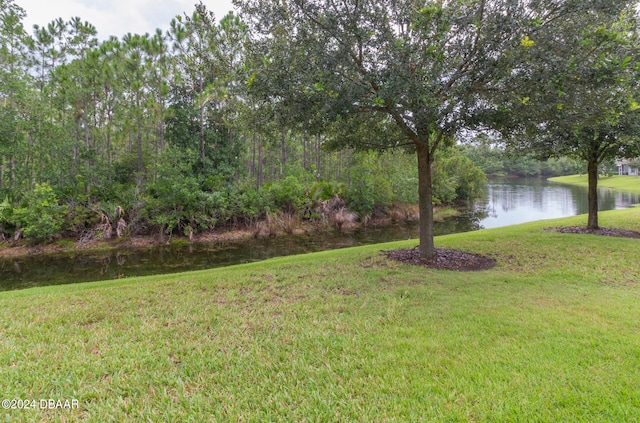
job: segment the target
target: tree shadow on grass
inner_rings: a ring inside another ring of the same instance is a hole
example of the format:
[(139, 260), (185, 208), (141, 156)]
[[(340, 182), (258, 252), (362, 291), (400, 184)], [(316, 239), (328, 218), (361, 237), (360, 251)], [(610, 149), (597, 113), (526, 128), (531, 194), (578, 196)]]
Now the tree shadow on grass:
[(568, 226), (566, 227), (550, 227), (543, 229), (546, 231), (552, 231), (561, 233), (578, 234), (589, 234), (593, 235), (614, 237), (631, 238), (640, 239), (640, 232), (629, 230), (608, 228), (590, 229), (584, 226)]

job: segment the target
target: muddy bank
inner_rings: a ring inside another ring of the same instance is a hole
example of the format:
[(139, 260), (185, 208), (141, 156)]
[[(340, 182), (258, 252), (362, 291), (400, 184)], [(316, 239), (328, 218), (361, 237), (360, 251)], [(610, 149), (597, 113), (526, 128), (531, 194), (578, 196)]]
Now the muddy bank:
[[(417, 210), (413, 207), (406, 208), (393, 210), (384, 215), (379, 215), (363, 221), (348, 218), (339, 223), (333, 222), (302, 221), (296, 220), (291, 221), (281, 220), (276, 221), (262, 220), (251, 226), (239, 225), (232, 227), (225, 227), (210, 231), (205, 231), (187, 236), (166, 235), (162, 236), (158, 234), (148, 235), (136, 235), (120, 238), (102, 239), (98, 236), (86, 237), (87, 236), (61, 238), (46, 244), (33, 245), (23, 240), (17, 241), (7, 241), (0, 243), (0, 258), (16, 257), (32, 255), (81, 251), (140, 248), (148, 248), (171, 244), (225, 243), (255, 238), (262, 238), (273, 237), (285, 234), (325, 233), (335, 231), (348, 232), (366, 226), (380, 226), (398, 222), (409, 222), (418, 220)], [(443, 207), (435, 210), (436, 221), (456, 214), (455, 209)]]

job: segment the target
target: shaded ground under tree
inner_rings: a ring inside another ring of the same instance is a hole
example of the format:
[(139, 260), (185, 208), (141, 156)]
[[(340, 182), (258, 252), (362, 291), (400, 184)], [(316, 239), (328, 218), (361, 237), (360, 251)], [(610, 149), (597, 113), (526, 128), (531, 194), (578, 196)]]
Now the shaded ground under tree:
[[(436, 254), (435, 258), (429, 259), (424, 258), (420, 253), (418, 247), (410, 249), (403, 249), (388, 251), (382, 251), (382, 255), (388, 258), (405, 264), (423, 266), (429, 268), (443, 270), (466, 271), (479, 271), (492, 269), (497, 263), (493, 258), (481, 255), (469, 253), (461, 251), (448, 249), (436, 249)], [(586, 234), (602, 236), (640, 239), (640, 232), (623, 229), (606, 228), (592, 229), (582, 226), (568, 226), (566, 227), (555, 227), (545, 228), (546, 231), (553, 231), (561, 233), (578, 234)]]

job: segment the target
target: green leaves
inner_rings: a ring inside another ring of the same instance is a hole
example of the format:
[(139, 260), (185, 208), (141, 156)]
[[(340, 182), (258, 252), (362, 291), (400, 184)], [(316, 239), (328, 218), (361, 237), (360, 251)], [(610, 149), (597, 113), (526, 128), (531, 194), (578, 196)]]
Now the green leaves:
[(61, 230), (65, 221), (64, 218), (64, 206), (60, 206), (57, 196), (50, 185), (46, 183), (36, 184), (34, 190), (26, 197), (26, 206), (15, 209), (11, 218), (12, 223), (15, 223), (17, 227), (23, 230), (25, 238), (34, 241), (40, 241), (49, 240)]
[(528, 37), (530, 36), (524, 36), (520, 41), (520, 45), (524, 48), (529, 48), (534, 46), (535, 44), (535, 42)]
[(13, 206), (9, 200), (8, 194), (0, 204), (0, 224), (3, 223), (9, 223), (11, 217), (13, 213)]

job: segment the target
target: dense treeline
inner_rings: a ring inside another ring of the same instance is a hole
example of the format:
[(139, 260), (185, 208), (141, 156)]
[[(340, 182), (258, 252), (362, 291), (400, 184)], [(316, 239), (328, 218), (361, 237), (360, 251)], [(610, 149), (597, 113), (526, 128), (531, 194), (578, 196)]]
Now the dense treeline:
[[(375, 154), (349, 149), (329, 152), (324, 146), (338, 143), (339, 133), (309, 134), (246, 91), (254, 77), (247, 26), (231, 13), (219, 21), (200, 3), (192, 14), (172, 20), (168, 33), (132, 34), (99, 42), (94, 26), (78, 18), (58, 19), (29, 33), (23, 28), (24, 11), (11, 0), (0, 1), (0, 238), (21, 237), (41, 242), (63, 233), (78, 236), (107, 238), (139, 233), (188, 234), (236, 223), (252, 225), (263, 219), (284, 216), (294, 220), (341, 221), (370, 216), (376, 208), (417, 201), (417, 173), (414, 156), (400, 152)], [(450, 147), (435, 161), (434, 198), (444, 204), (478, 195), (485, 176), (458, 147)]]
[[(544, 176), (547, 177), (586, 173), (586, 168), (585, 164), (577, 160), (567, 157), (552, 158), (542, 161), (530, 154), (528, 155), (502, 148), (495, 147), (485, 144), (473, 144), (469, 145), (465, 145), (463, 150), (465, 155), (488, 176), (509, 176), (532, 177)], [(615, 170), (615, 165), (610, 166)]]

